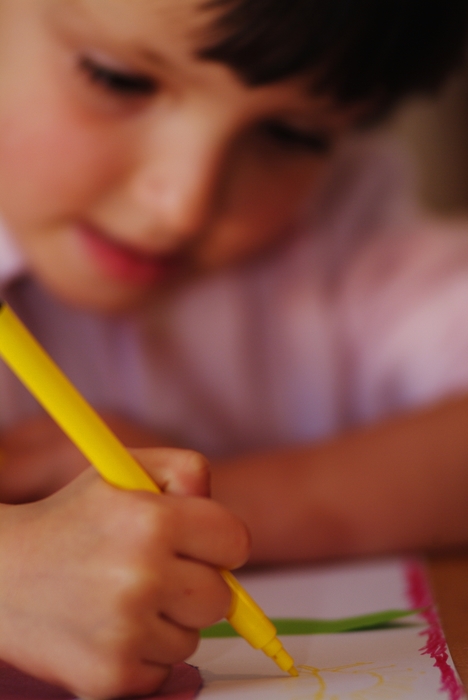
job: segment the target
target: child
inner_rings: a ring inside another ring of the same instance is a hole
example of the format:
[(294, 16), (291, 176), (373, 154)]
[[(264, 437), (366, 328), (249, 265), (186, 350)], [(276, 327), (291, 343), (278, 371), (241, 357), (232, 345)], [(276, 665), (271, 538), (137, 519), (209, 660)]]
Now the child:
[[(3, 294), (53, 356), (127, 444), (142, 447), (164, 443), (202, 451), (213, 460), (213, 496), (243, 517), (252, 531), (254, 558), (275, 561), (455, 543), (467, 539), (464, 400), (333, 439), (334, 434), (453, 392), (468, 383), (465, 332), (468, 243), (461, 234), (420, 223), (408, 204), (399, 172), (386, 153), (357, 143), (341, 148), (344, 137), (391, 108), (407, 93), (436, 87), (461, 55), (467, 23), (466, 2), (286, 0), (0, 0), (0, 208), (5, 226), (0, 238), (0, 281)], [(191, 653), (198, 630), (226, 613), (230, 597), (214, 567), (240, 566), (248, 556), (248, 537), (240, 521), (207, 496), (205, 462), (194, 453), (170, 448), (136, 453), (142, 464), (165, 489), (167, 496), (118, 492), (89, 470), (58, 491), (87, 466), (4, 367), (0, 374), (0, 419), (4, 457), (0, 478), (0, 492), (6, 505), (1, 508), (0, 656), (34, 674), (95, 698), (149, 692), (162, 681), (169, 665)]]

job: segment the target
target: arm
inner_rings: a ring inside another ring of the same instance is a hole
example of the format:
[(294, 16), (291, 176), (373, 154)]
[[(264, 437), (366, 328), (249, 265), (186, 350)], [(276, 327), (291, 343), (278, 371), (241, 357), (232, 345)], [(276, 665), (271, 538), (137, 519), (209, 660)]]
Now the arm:
[(256, 561), (289, 561), (316, 558), (354, 555), (420, 548), (436, 548), (460, 545), (468, 542), (468, 398), (463, 397), (369, 427), (353, 431), (321, 444), (241, 457), (218, 464), (213, 474), (213, 496), (241, 517), (250, 528), (253, 540), (252, 558)]
[[(88, 461), (51, 418), (43, 413), (23, 421), (2, 433), (0, 437), (0, 503), (22, 503), (34, 501), (47, 497), (67, 484), (84, 471), (88, 466)], [(101, 414), (108, 425), (124, 444), (139, 448), (162, 446), (168, 446), (169, 442), (146, 427), (141, 426), (122, 416), (110, 412)]]

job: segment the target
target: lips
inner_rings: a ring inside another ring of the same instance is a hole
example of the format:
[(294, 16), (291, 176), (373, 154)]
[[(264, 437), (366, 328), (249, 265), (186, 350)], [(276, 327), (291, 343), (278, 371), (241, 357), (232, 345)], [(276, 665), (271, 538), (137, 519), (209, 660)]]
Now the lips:
[(117, 242), (98, 229), (88, 224), (79, 224), (78, 233), (88, 253), (104, 274), (122, 282), (142, 286), (148, 286), (165, 281), (174, 272), (178, 262), (175, 256), (146, 254)]

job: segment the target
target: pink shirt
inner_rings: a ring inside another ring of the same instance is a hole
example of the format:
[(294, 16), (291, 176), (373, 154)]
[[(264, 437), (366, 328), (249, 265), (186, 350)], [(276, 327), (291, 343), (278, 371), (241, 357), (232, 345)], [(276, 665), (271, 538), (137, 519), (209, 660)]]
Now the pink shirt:
[[(0, 286), (4, 295), (77, 386), (97, 408), (116, 410), (152, 427), (183, 445), (198, 449), (210, 456), (231, 454), (239, 451), (320, 439), (340, 431), (468, 388), (468, 225), (423, 220), (408, 201), (408, 184), (400, 163), (388, 147), (372, 144), (365, 147), (350, 146), (336, 157), (319, 202), (311, 206), (304, 223), (283, 247), (259, 260), (187, 286), (144, 317), (107, 318), (73, 309), (54, 299), (28, 276), (25, 264), (6, 231), (0, 231)], [(8, 426), (40, 409), (5, 367), (0, 364), (0, 426)]]

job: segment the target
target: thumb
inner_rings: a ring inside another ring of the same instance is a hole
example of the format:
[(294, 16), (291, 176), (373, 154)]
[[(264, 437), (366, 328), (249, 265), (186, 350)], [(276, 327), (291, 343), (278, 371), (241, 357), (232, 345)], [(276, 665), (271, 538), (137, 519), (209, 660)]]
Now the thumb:
[(209, 463), (203, 455), (195, 451), (172, 448), (147, 448), (143, 449), (130, 449), (132, 454), (163, 492), (175, 495), (210, 497), (210, 472)]

